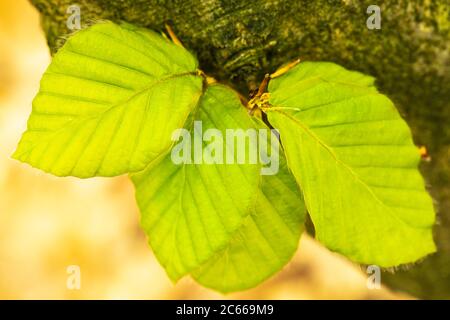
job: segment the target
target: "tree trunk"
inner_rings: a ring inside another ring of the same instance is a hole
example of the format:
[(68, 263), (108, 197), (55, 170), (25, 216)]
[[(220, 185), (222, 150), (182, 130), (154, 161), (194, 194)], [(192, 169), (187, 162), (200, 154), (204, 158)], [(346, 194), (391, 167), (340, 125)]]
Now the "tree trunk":
[[(409, 270), (400, 270), (393, 275), (385, 274), (383, 280), (398, 288), (404, 289), (420, 297), (450, 297), (450, 167), (450, 84), (449, 56), (450, 36), (449, 1), (445, 0), (424, 1), (392, 0), (378, 1), (381, 8), (381, 30), (369, 30), (365, 24), (369, 16), (366, 11), (372, 1), (340, 0), (167, 0), (77, 0), (81, 10), (81, 23), (85, 26), (100, 19), (123, 20), (156, 30), (163, 30), (165, 22), (170, 24), (185, 46), (198, 56), (202, 69), (216, 78), (229, 83), (244, 94), (259, 84), (265, 72), (272, 72), (280, 65), (298, 57), (304, 60), (327, 60), (375, 76), (379, 88), (393, 99), (412, 128), (416, 143), (427, 146), (432, 158), (431, 162), (422, 165), (422, 169), (439, 209), (440, 224), (435, 227), (435, 238), (439, 248), (438, 253), (426, 259)], [(69, 6), (74, 4), (73, 0), (31, 0), (42, 14), (42, 22), (51, 51), (55, 52), (71, 32), (65, 24), (69, 15), (66, 11)]]

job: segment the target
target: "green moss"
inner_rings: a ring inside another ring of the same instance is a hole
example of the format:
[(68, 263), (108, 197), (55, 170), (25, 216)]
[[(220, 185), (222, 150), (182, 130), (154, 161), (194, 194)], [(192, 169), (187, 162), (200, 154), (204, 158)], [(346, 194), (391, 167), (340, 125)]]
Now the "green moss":
[[(378, 86), (395, 101), (412, 128), (416, 143), (428, 146), (433, 160), (422, 168), (438, 206), (440, 223), (436, 227), (436, 236), (439, 252), (408, 271), (399, 271), (394, 275), (385, 275), (383, 279), (398, 288), (402, 288), (422, 297), (450, 297), (450, 167), (450, 104), (450, 65), (449, 61), (450, 25), (448, 0), (386, 0), (381, 3), (381, 30), (367, 30), (366, 25), (366, 9), (373, 1), (341, 0), (252, 0), (172, 0), (168, 1), (152, 0), (80, 0), (82, 24), (86, 25), (98, 19), (124, 20), (139, 25), (163, 31), (165, 22), (170, 23), (179, 37), (187, 47), (197, 54), (203, 69), (221, 81), (230, 81), (245, 94), (259, 83), (263, 74), (274, 70), (280, 65), (299, 56), (303, 59), (333, 61), (346, 67), (374, 75), (378, 80)], [(71, 31), (66, 28), (67, 8), (73, 0), (31, 0), (43, 15), (43, 26), (46, 32), (50, 48), (54, 53)]]

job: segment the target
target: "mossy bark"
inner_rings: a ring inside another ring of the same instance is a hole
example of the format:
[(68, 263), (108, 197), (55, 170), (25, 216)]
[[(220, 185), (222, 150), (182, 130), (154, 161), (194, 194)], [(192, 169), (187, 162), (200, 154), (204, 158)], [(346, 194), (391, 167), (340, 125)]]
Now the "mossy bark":
[[(324, 60), (336, 62), (348, 68), (358, 70), (376, 77), (379, 88), (393, 99), (412, 128), (416, 143), (427, 146), (432, 158), (431, 162), (421, 166), (439, 210), (439, 222), (435, 229), (435, 238), (440, 251), (409, 270), (399, 270), (393, 275), (385, 274), (383, 279), (395, 287), (406, 290), (420, 297), (450, 297), (450, 104), (450, 59), (449, 55), (450, 37), (449, 0), (386, 0), (377, 2), (352, 0), (177, 0), (77, 0), (81, 10), (81, 25), (87, 25), (99, 19), (122, 20), (157, 30), (164, 30), (164, 24), (169, 23), (187, 48), (197, 55), (203, 70), (223, 81), (231, 83), (244, 94), (257, 85), (265, 72), (273, 71), (280, 65), (298, 57), (304, 60)], [(42, 22), (51, 51), (55, 52), (70, 32), (66, 25), (68, 7), (74, 4), (74, 0), (30, 0), (42, 14)], [(378, 4), (381, 8), (381, 30), (370, 30), (366, 27), (367, 7), (371, 4)]]

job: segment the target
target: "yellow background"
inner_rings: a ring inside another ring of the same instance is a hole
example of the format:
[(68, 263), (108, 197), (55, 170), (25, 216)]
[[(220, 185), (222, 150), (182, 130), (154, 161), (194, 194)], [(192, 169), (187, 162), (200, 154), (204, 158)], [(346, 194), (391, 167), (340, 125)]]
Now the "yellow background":
[[(367, 289), (367, 276), (361, 268), (330, 252), (308, 237), (303, 235), (297, 255), (279, 274), (252, 290), (224, 296), (213, 291), (203, 288), (188, 278), (182, 280), (177, 284), (172, 284), (148, 247), (145, 236), (139, 227), (139, 213), (135, 204), (133, 188), (127, 177), (106, 179), (100, 178), (84, 180), (73, 178), (56, 178), (9, 158), (26, 126), (26, 121), (31, 109), (31, 102), (38, 89), (39, 80), (50, 60), (49, 53), (43, 33), (40, 28), (38, 12), (26, 0), (12, 1), (0, 0), (0, 299), (90, 299), (127, 298), (144, 299), (251, 298), (283, 299), (346, 298), (403, 298), (407, 296), (398, 293), (394, 294), (386, 289), (371, 290)], [(68, 278), (67, 268), (72, 264), (81, 268), (81, 290), (69, 290), (66, 285)]]

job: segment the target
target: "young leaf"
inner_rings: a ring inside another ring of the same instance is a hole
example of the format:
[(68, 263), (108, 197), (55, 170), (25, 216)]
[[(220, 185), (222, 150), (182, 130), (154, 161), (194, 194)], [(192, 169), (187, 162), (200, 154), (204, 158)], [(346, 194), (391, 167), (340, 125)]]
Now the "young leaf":
[(371, 78), (329, 63), (302, 63), (286, 74), (272, 80), (269, 86), (270, 106), (265, 109), (271, 124), (279, 130), (289, 166), (302, 189), (306, 205), (315, 226), (317, 238), (332, 250), (337, 251), (360, 263), (375, 264), (386, 267), (412, 262), (436, 250), (432, 236), (434, 215), (432, 200), (425, 190), (423, 180), (418, 170), (419, 154), (413, 143), (409, 128), (401, 118), (390, 100), (375, 90)]
[(202, 90), (202, 78), (196, 74), (197, 61), (190, 53), (153, 32), (128, 25), (118, 25), (108, 22), (95, 25), (72, 36), (54, 57), (42, 79), (39, 92), (33, 102), (33, 109), (25, 132), (13, 157), (58, 176), (70, 175), (79, 177), (112, 176), (141, 170), (150, 162), (170, 148), (172, 130), (183, 126), (188, 115), (197, 103)]
[[(131, 176), (136, 188), (136, 197), (141, 213), (141, 223), (156, 256), (172, 280), (176, 280), (204, 263), (215, 253), (223, 248), (237, 229), (242, 225), (244, 218), (254, 210), (260, 179), (260, 165), (256, 164), (219, 164), (175, 164), (170, 153), (166, 158), (143, 171)], [(246, 112), (238, 97), (232, 90), (220, 85), (213, 85), (208, 88), (200, 100), (199, 106), (194, 112), (191, 121), (202, 121), (202, 131), (212, 128), (221, 132), (224, 138), (226, 129), (247, 129), (256, 127)], [(193, 140), (202, 141), (202, 132), (196, 126), (186, 126), (190, 131), (191, 138), (183, 143)], [(249, 142), (246, 157), (258, 147)], [(227, 139), (226, 143), (233, 149), (235, 157), (237, 153), (234, 142)], [(195, 153), (191, 158), (199, 154)]]
[(302, 232), (305, 215), (305, 208), (302, 197), (294, 178), (288, 170), (284, 156), (280, 154), (280, 163), (279, 172), (274, 175), (267, 175), (262, 177), (261, 188), (257, 190), (257, 197), (255, 209), (248, 215), (240, 228), (234, 233), (226, 247), (192, 273), (193, 277), (204, 286), (223, 292), (230, 292), (248, 289), (260, 283), (278, 271), (291, 259), (297, 248), (300, 236)]

